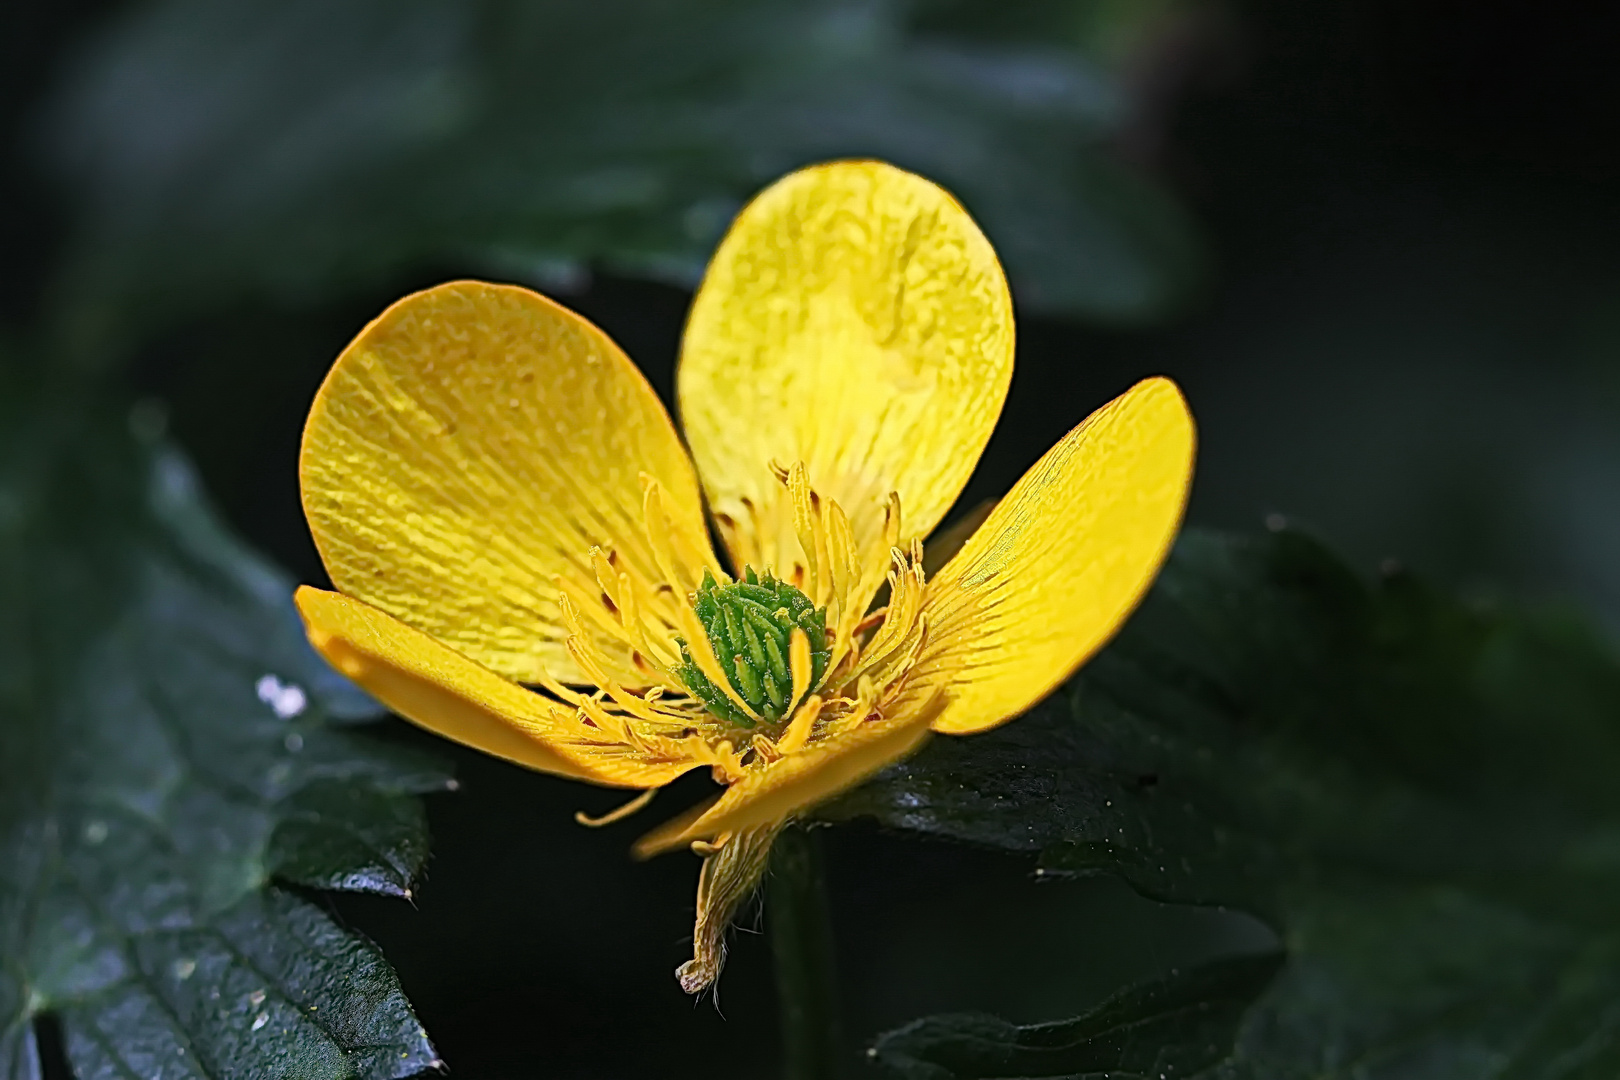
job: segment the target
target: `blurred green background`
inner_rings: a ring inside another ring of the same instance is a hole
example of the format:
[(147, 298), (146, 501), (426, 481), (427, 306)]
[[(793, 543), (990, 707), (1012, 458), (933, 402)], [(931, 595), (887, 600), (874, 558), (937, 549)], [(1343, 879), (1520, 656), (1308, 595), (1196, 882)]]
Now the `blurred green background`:
[[(1141, 375), (1166, 372), (1184, 384), (1202, 429), (1193, 522), (1254, 531), (1275, 513), (1321, 534), (1370, 574), (1390, 559), (1467, 590), (1575, 605), (1620, 628), (1620, 43), (1620, 9), (1596, 4), (1507, 2), (1102, 0), (618, 3), (11, 0), (1, 12), (0, 334), (49, 362), (160, 402), (229, 521), (302, 581), (323, 581), (299, 511), (294, 461), (304, 410), (333, 356), (366, 321), (403, 292), (460, 275), (526, 282), (578, 308), (618, 339), (667, 399), (688, 291), (729, 214), (758, 186), (805, 161), (870, 153), (932, 176), (960, 195), (1004, 255), (1021, 312), (1019, 364), (1003, 421), (961, 505), (1001, 493), (1061, 432)], [(739, 932), (717, 1004), (686, 1000), (670, 974), (686, 953), (697, 861), (682, 855), (634, 866), (624, 852), (639, 823), (591, 833), (572, 824), (574, 809), (605, 810), (615, 797), (451, 750), (462, 790), (429, 800), (435, 856), (414, 904), (353, 896), (322, 902), (382, 944), (454, 1076), (756, 1076), (774, 1071), (777, 1039), (766, 942)], [(1264, 947), (1269, 933), (1241, 916), (1149, 905), (1112, 881), (1036, 882), (1027, 861), (854, 827), (827, 837), (850, 1042), (931, 1011), (986, 1009), (1024, 1022), (1072, 1014), (1125, 982), (1216, 953)], [(658, 800), (667, 811), (698, 795), (697, 781)]]

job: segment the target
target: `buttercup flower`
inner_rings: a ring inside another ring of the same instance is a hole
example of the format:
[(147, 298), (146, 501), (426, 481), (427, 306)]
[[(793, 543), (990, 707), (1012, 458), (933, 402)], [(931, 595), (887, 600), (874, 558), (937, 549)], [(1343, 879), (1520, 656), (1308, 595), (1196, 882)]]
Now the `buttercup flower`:
[[(656, 788), (695, 768), (708, 768), (724, 791), (638, 841), (641, 856), (687, 845), (703, 856), (693, 959), (676, 973), (691, 993), (717, 978), (727, 922), (761, 877), (773, 838), (793, 817), (912, 751), (931, 733), (976, 733), (1017, 716), (1066, 678), (1116, 631), (1156, 574), (1180, 521), (1191, 472), (1195, 434), (1183, 397), (1168, 379), (1148, 379), (1088, 417), (1031, 468), (936, 574), (925, 575), (922, 544), (960, 494), (997, 421), (1012, 373), (1015, 322), (1006, 282), (991, 246), (962, 207), (931, 182), (878, 162), (846, 162), (805, 169), (777, 182), (742, 211), (718, 250), (691, 309), (679, 363), (678, 396), (689, 454), (652, 389), (611, 339), (581, 317), (524, 288), (459, 281), (412, 295), (390, 307), (343, 352), (314, 399), (299, 463), (305, 512), (337, 593), (301, 587), (296, 597), (312, 643), (330, 662), (400, 715), (436, 733), (536, 770), (644, 793), (600, 823), (641, 808)], [(728, 559), (722, 563), (706, 529), (705, 502)]]

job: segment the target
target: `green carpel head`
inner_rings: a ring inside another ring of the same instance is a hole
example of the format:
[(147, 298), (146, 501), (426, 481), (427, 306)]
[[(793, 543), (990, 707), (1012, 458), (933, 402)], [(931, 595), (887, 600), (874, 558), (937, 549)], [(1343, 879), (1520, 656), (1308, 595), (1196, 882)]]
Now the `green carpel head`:
[[(802, 591), (768, 573), (761, 579), (752, 568), (745, 568), (743, 579), (721, 587), (707, 571), (692, 601), (711, 648), (733, 690), (766, 722), (782, 721), (792, 703), (791, 636), (794, 629), (803, 629), (810, 643), (811, 689), (818, 687), (830, 658), (825, 608), (817, 609)], [(676, 638), (683, 660), (676, 673), (691, 693), (715, 715), (740, 727), (750, 727), (755, 722), (698, 668), (684, 639)]]

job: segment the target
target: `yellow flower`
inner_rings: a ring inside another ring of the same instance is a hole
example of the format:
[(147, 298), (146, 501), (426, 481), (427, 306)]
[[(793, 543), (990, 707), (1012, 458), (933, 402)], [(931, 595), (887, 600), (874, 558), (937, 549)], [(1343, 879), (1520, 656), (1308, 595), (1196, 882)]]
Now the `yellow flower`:
[[(315, 399), (304, 435), (300, 465), (304, 510), (337, 593), (302, 587), (296, 596), (312, 643), (330, 662), (400, 715), (436, 733), (532, 769), (644, 793), (610, 818), (641, 808), (654, 790), (693, 768), (709, 768), (724, 792), (642, 838), (638, 855), (689, 845), (703, 856), (694, 957), (677, 974), (692, 993), (718, 976), (726, 924), (761, 876), (773, 837), (793, 817), (913, 750), (932, 732), (968, 735), (1014, 718), (1049, 692), (1114, 634), (1156, 574), (1181, 518), (1195, 450), (1192, 420), (1174, 383), (1149, 378), (1090, 416), (1043, 456), (932, 578), (924, 574), (921, 543), (959, 496), (997, 421), (1012, 373), (1015, 321), (1003, 273), (989, 242), (951, 196), (921, 177), (865, 160), (813, 167), (781, 179), (743, 210), (717, 251), (688, 316), (677, 381), (689, 455), (651, 387), (614, 343), (583, 318), (524, 288), (458, 281), (404, 298), (382, 314), (341, 354)], [(707, 532), (704, 502), (730, 559), (722, 565)]]

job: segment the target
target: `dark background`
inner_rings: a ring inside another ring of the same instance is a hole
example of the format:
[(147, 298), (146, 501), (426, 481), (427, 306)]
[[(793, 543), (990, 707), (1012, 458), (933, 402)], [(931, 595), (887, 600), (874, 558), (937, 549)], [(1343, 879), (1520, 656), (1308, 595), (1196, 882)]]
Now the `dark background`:
[[(1211, 255), (1207, 285), (1180, 312), (1151, 326), (1107, 326), (1024, 315), (1016, 379), (1001, 423), (963, 505), (997, 494), (1080, 417), (1139, 377), (1163, 371), (1182, 381), (1201, 424), (1201, 457), (1191, 521), (1251, 531), (1277, 512), (1308, 525), (1371, 573), (1388, 558), (1465, 589), (1576, 605), (1620, 626), (1620, 212), (1620, 6), (1589, 3), (1474, 3), (1395, 0), (1303, 4), (1254, 2), (1200, 9), (1167, 32), (1134, 74), (1139, 114), (1117, 149), (1162, 176), (1190, 209)], [(430, 803), (436, 854), (415, 905), (351, 896), (332, 901), (341, 917), (381, 942), (454, 1075), (479, 1078), (534, 1076), (760, 1076), (776, 1070), (777, 1049), (768, 947), (744, 922), (716, 1001), (686, 999), (670, 973), (687, 954), (696, 860), (680, 854), (637, 866), (624, 853), (641, 820), (593, 833), (572, 824), (573, 810), (604, 811), (616, 797), (451, 750), (463, 787)], [(1110, 880), (1039, 883), (1023, 860), (849, 827), (826, 834), (851, 1053), (877, 1032), (927, 1012), (984, 1009), (1026, 1022), (1071, 1014), (1124, 983), (1209, 954), (1264, 946), (1268, 932), (1240, 916), (1151, 905)], [(167, 329), (144, 344), (122, 375), (134, 392), (161, 399), (226, 515), (250, 540), (307, 582), (323, 579), (298, 508), (294, 459), (303, 412), (333, 356), (365, 321), (403, 292), (470, 271), (450, 260), (315, 303), (253, 298)], [(42, 102), (81, 43), (125, 4), (11, 0), (0, 14), (0, 121), (5, 131), (0, 193), (0, 321), (14, 337), (38, 320), (52, 269), (74, 226), (74, 195), (42, 161)], [(564, 299), (606, 327), (668, 397), (687, 294), (668, 286), (599, 274)], [(660, 797), (654, 814), (695, 798), (697, 782)]]

